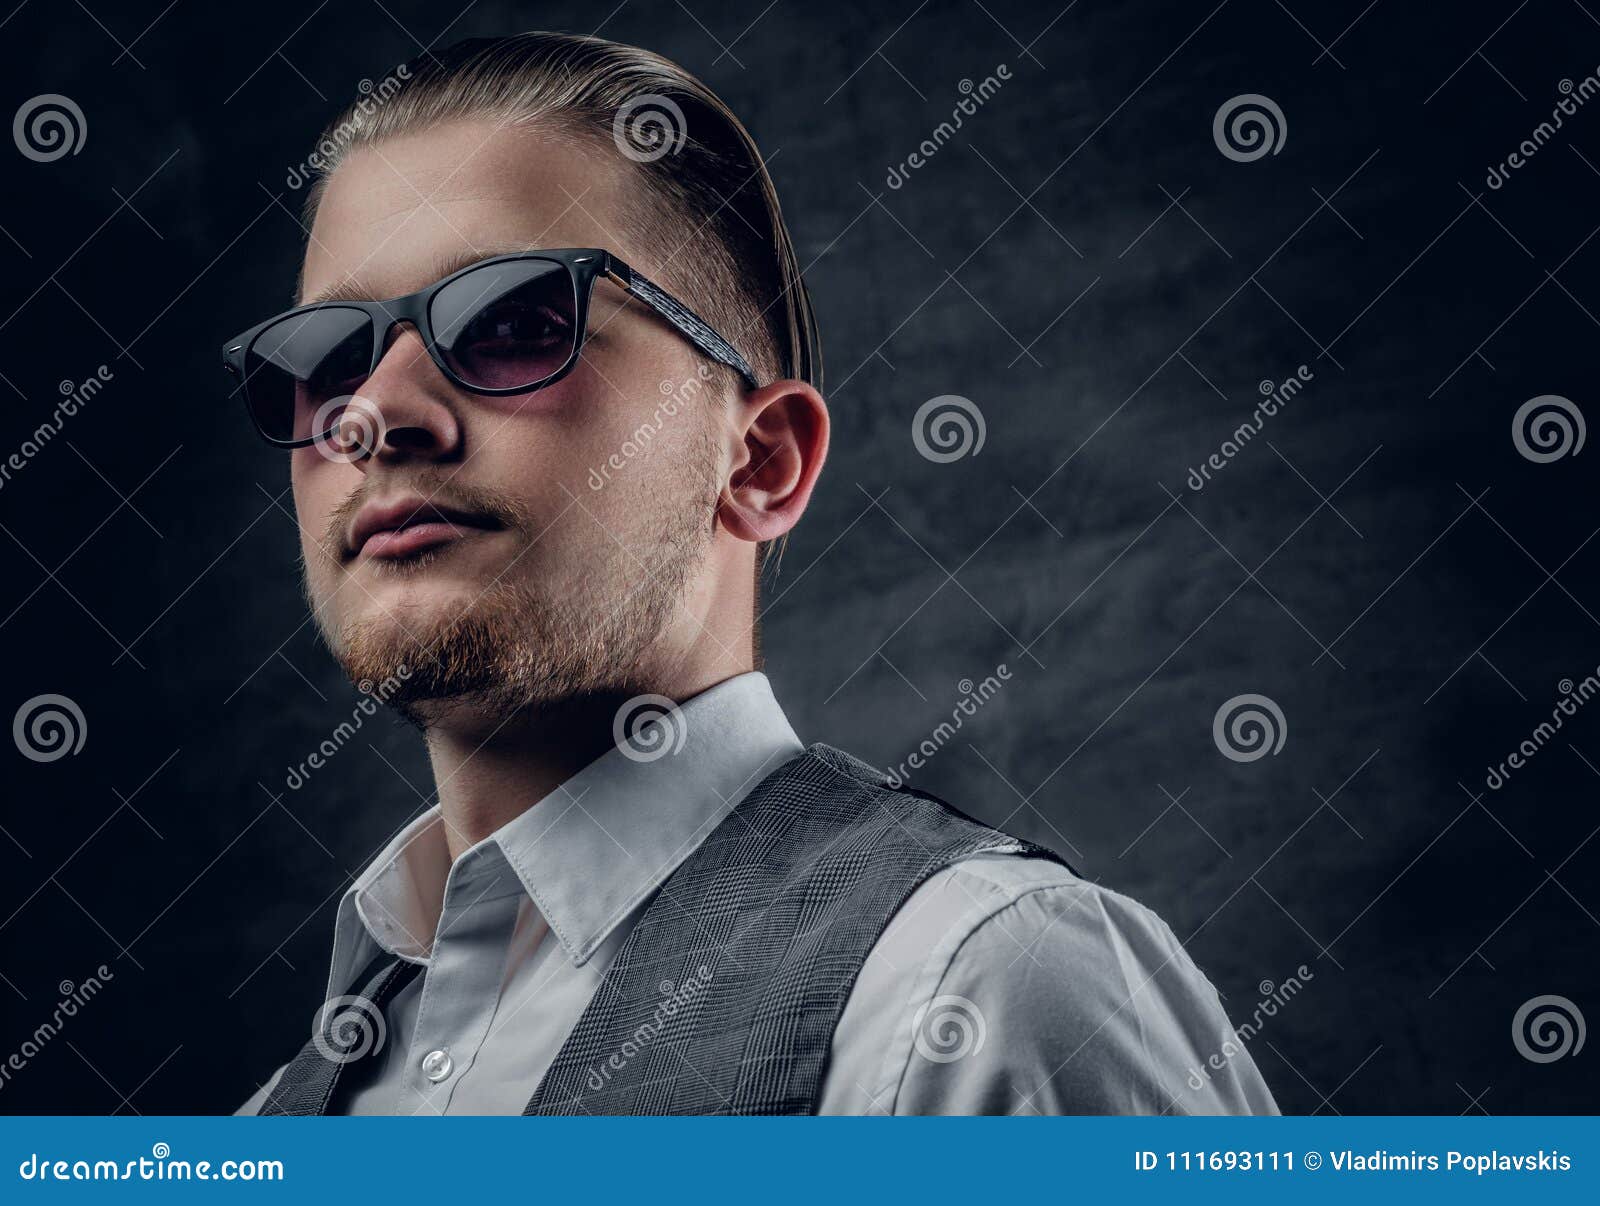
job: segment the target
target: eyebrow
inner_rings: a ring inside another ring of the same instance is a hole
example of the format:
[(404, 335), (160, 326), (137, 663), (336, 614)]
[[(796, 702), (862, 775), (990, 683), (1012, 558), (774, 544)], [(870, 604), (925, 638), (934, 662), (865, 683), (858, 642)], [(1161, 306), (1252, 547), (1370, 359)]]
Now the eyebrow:
[[(540, 250), (540, 248), (507, 244), (500, 247), (470, 248), (454, 253), (436, 257), (430, 267), (429, 285), (470, 266), (498, 256)], [(352, 277), (333, 285), (302, 301), (293, 300), (294, 307), (342, 301), (370, 301), (377, 300), (372, 289), (363, 287), (358, 278)], [(296, 300), (301, 291), (296, 288)]]

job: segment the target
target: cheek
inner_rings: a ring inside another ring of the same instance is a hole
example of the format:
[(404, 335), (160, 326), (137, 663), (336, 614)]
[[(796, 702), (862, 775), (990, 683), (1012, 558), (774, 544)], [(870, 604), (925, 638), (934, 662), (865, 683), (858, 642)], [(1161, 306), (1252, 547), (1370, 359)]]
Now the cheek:
[(319, 560), (331, 515), (342, 500), (361, 485), (361, 472), (350, 465), (329, 461), (314, 447), (294, 449), (291, 455), (291, 486), (302, 549), (308, 561), (314, 563)]

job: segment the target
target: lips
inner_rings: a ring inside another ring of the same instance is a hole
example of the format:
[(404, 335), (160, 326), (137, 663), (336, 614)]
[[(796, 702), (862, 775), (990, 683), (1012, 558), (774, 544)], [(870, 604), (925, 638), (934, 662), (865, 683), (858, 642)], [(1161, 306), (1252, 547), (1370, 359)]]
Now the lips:
[(360, 509), (351, 524), (346, 545), (346, 558), (365, 557), (390, 560), (407, 557), (479, 532), (497, 530), (502, 526), (489, 516), (433, 502), (419, 495), (411, 495), (383, 503), (370, 503)]

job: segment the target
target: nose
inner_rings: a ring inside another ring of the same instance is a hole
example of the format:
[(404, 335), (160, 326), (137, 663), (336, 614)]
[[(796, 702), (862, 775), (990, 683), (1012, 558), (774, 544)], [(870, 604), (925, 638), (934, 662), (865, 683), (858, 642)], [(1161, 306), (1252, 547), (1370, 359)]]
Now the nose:
[(360, 452), (351, 460), (364, 471), (369, 471), (373, 462), (398, 463), (410, 459), (446, 460), (460, 455), (463, 428), (456, 410), (456, 394), (433, 361), (416, 329), (407, 322), (390, 328), (381, 360), (344, 411), (353, 430), (350, 441)]

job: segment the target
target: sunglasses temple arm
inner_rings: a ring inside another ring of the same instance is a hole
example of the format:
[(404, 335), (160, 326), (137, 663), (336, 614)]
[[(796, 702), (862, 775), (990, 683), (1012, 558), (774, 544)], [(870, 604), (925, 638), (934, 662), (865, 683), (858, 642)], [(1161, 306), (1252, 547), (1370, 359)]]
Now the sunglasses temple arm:
[(751, 389), (758, 388), (759, 384), (750, 366), (740, 353), (703, 320), (669, 293), (632, 268), (612, 257), (607, 272), (616, 283), (657, 312), (709, 357), (737, 371)]

